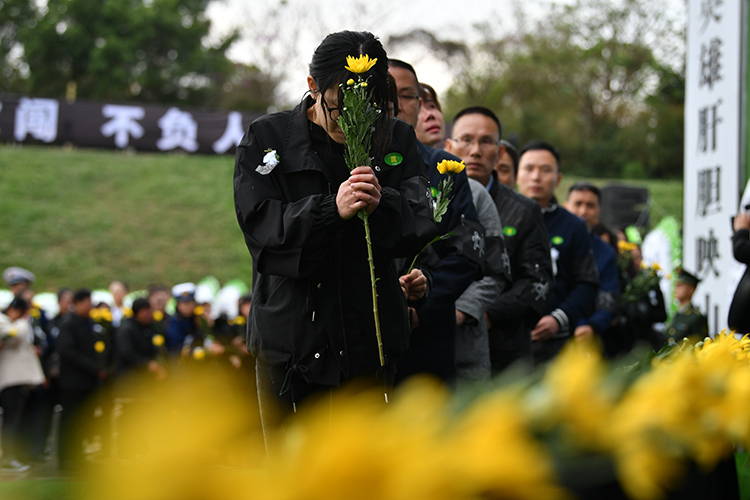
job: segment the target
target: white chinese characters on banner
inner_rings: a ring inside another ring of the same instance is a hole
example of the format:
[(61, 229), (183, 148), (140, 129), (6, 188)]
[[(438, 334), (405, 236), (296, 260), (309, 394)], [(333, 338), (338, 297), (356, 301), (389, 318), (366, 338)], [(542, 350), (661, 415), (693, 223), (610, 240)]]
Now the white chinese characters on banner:
[(213, 151), (218, 154), (222, 154), (228, 151), (232, 147), (238, 145), (244, 134), (242, 123), (242, 114), (239, 112), (230, 112), (227, 121), (227, 126), (222, 136), (218, 140), (213, 143)]
[(48, 143), (53, 141), (57, 138), (59, 103), (55, 99), (32, 98), (20, 98), (16, 110), (14, 134), (15, 139), (19, 141), (25, 140), (28, 135), (34, 138)]
[(158, 120), (158, 124), (162, 132), (162, 136), (158, 139), (157, 144), (158, 149), (165, 151), (175, 149), (179, 147), (188, 152), (194, 152), (198, 149), (199, 145), (197, 141), (197, 123), (189, 112), (182, 111), (177, 108), (171, 108)]
[(702, 280), (693, 299), (694, 303), (708, 316), (710, 333), (714, 334), (726, 327), (728, 307), (732, 297), (727, 290), (732, 260), (730, 217), (734, 214), (739, 198), (739, 179), (741, 123), (742, 53), (742, 1), (690, 0), (689, 7), (686, 96), (685, 109), (685, 152), (683, 234), (683, 266)]
[(144, 119), (145, 113), (144, 108), (137, 106), (113, 105), (104, 105), (102, 108), (102, 115), (110, 120), (102, 125), (100, 129), (101, 133), (106, 137), (110, 137), (114, 136), (115, 144), (118, 148), (124, 148), (128, 146), (129, 142), (129, 136), (139, 140), (144, 134), (144, 128), (136, 121)]

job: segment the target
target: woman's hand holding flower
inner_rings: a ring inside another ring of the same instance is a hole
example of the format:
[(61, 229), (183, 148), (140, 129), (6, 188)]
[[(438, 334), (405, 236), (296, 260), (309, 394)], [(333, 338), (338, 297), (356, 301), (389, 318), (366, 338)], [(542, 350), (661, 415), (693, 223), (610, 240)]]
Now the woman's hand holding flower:
[(339, 214), (343, 219), (348, 220), (357, 214), (360, 210), (365, 209), (370, 215), (379, 204), (381, 193), (381, 188), (377, 178), (371, 168), (362, 166), (352, 170), (349, 179), (340, 185), (337, 196), (336, 201)]

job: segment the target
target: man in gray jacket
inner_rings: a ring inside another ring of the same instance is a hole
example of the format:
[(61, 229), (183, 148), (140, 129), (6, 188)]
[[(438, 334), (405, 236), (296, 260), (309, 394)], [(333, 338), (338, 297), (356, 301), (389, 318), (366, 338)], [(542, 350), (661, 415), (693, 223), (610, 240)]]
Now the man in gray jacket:
[(511, 269), (512, 283), (488, 305), (486, 312), (489, 329), (489, 340), (492, 371), (498, 373), (519, 360), (531, 362), (531, 330), (548, 306), (553, 281), (549, 239), (542, 216), (536, 203), (499, 182), (494, 167), (498, 156), (505, 147), (500, 143), (502, 128), (499, 119), (491, 110), (483, 107), (470, 107), (459, 112), (454, 119), (452, 135), (446, 142), (446, 150), (464, 159), (468, 176), (482, 184), (493, 199), (503, 224), (502, 231), (509, 264)]

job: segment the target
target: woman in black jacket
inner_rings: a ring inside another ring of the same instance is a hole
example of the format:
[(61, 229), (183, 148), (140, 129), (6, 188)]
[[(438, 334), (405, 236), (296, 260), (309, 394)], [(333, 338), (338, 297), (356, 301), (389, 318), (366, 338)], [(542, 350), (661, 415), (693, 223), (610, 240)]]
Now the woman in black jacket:
[[(292, 411), (305, 397), (355, 379), (378, 379), (388, 385), (393, 381), (396, 360), (407, 347), (409, 331), (406, 302), (394, 260), (412, 257), (437, 234), (432, 217), (430, 189), (413, 129), (406, 123), (388, 116), (388, 60), (380, 41), (368, 32), (340, 32), (329, 35), (315, 51), (307, 78), (309, 93), (294, 110), (263, 116), (252, 124), (237, 149), (234, 179), (235, 207), (240, 226), (253, 259), (252, 304), (248, 320), (249, 348), (257, 360), (256, 371), (262, 415), (270, 405), (280, 405), (282, 412)], [(343, 100), (339, 84), (355, 76), (346, 69), (346, 57), (365, 55), (378, 62), (362, 76), (369, 79), (374, 103), (383, 111), (376, 122), (371, 153), (373, 167), (357, 167), (350, 173), (344, 161), (345, 139), (337, 123)], [(369, 211), (385, 362), (380, 368), (373, 313), (363, 222), (355, 215), (361, 210)]]
[(734, 258), (741, 263), (748, 265), (735, 291), (728, 315), (728, 326), (733, 330), (739, 333), (750, 333), (750, 288), (750, 213), (744, 212), (740, 212), (733, 220), (733, 234), (732, 241)]

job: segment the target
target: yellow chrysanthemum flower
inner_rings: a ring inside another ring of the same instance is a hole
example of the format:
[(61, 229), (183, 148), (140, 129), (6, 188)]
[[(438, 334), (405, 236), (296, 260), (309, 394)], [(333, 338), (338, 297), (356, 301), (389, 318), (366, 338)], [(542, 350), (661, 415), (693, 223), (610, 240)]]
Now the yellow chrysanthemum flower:
[(624, 252), (631, 251), (637, 248), (637, 244), (632, 243), (625, 241), (622, 240), (618, 241), (618, 248), (619, 252)]
[(29, 311), (30, 314), (33, 318), (38, 319), (39, 319), (41, 315), (40, 310), (36, 307), (32, 307)]
[(163, 320), (164, 318), (164, 314), (163, 312), (159, 310), (155, 310), (154, 312), (153, 310), (153, 320), (158, 322)]
[(96, 341), (94, 345), (94, 348), (97, 353), (101, 353), (104, 352), (105, 348), (106, 347), (104, 342), (100, 340), (98, 341)]
[(97, 322), (101, 319), (101, 310), (97, 308), (94, 308), (90, 310), (89, 315), (91, 319)]
[(246, 319), (244, 316), (240, 315), (234, 319), (233, 324), (241, 326), (246, 324)]
[(206, 354), (204, 349), (200, 347), (197, 347), (193, 350), (192, 355), (193, 359), (197, 361), (201, 361), (201, 360), (205, 359)]
[(130, 308), (125, 308), (124, 311), (124, 317), (129, 318), (133, 316), (133, 310)]
[(205, 310), (203, 306), (198, 306), (194, 308), (194, 314), (198, 316), (202, 316), (203, 315)]
[(352, 86), (350, 85), (354, 85), (355, 81), (352, 79), (348, 79), (346, 83), (348, 84), (346, 85)]
[(165, 340), (163, 335), (159, 334), (155, 334), (152, 338), (153, 345), (160, 347), (164, 344)]
[(17, 329), (15, 328), (11, 328), (8, 332), (8, 336), (11, 337), (15, 337), (17, 334)]
[(652, 270), (657, 271), (662, 271), (662, 269), (657, 262), (654, 262), (652, 265)]
[(437, 164), (437, 169), (440, 174), (451, 173), (457, 173), (461, 172), (465, 169), (465, 165), (463, 160), (459, 162), (451, 160), (444, 160)]
[(345, 67), (347, 70), (357, 74), (361, 74), (366, 72), (370, 70), (377, 62), (377, 58), (370, 60), (369, 55), (361, 55), (357, 58), (350, 56), (346, 56), (347, 64)]

